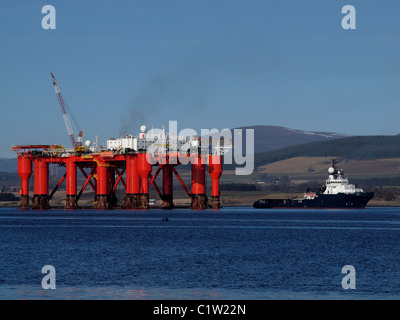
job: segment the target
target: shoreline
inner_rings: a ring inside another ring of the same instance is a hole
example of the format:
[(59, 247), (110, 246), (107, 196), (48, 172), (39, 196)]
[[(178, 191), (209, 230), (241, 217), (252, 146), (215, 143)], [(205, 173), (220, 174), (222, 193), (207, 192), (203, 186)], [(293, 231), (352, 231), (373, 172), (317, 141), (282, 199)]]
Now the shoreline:
[[(366, 208), (371, 207), (384, 207), (393, 208), (400, 207), (400, 201), (384, 201), (376, 200), (366, 206)], [(222, 208), (249, 207), (247, 208), (253, 207), (252, 202), (251, 204), (247, 203), (243, 203), (237, 202), (238, 203), (222, 204)], [(19, 208), (19, 203), (15, 203), (15, 201), (10, 202), (4, 201), (2, 204), (0, 201), (0, 208)], [(90, 210), (97, 210), (91, 204), (81, 205), (78, 209), (71, 210), (73, 211), (87, 209)], [(124, 209), (120, 206), (116, 206), (116, 207), (108, 210), (125, 210), (130, 211), (128, 210), (135, 211), (133, 210), (146, 211), (142, 209)], [(187, 209), (191, 207), (187, 205), (178, 204), (173, 209)], [(64, 209), (63, 205), (54, 205), (56, 206), (51, 206), (50, 210), (53, 209)], [(159, 206), (152, 206), (148, 209), (158, 209), (167, 211), (172, 209), (163, 209)], [(29, 211), (33, 209), (29, 209), (25, 211)]]

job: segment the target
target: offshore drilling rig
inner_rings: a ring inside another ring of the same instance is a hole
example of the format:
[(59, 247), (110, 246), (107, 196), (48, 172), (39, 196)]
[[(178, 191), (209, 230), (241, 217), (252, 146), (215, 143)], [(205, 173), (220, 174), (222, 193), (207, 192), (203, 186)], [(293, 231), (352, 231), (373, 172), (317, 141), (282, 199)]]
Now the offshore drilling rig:
[[(87, 140), (83, 143), (83, 130), (80, 130), (76, 140), (74, 135), (68, 114), (68, 108), (55, 77), (51, 74), (57, 98), (72, 146), (69, 150), (61, 145), (21, 145), (13, 146), (12, 150), (17, 152), (18, 164), (18, 172), (21, 182), (20, 192), (21, 198), (20, 208), (25, 209), (38, 209), (43, 210), (50, 209), (49, 201), (65, 180), (66, 188), (65, 209), (78, 209), (80, 197), (88, 186), (95, 192), (94, 209), (111, 209), (115, 207), (117, 202), (115, 192), (118, 184), (122, 184), (126, 192), (122, 205), (123, 209), (149, 209), (149, 188), (153, 185), (162, 201), (162, 208), (169, 209), (174, 208), (173, 197), (173, 176), (175, 175), (190, 199), (192, 209), (219, 209), (221, 205), (219, 183), (222, 172), (223, 155), (232, 147), (232, 141), (228, 139), (219, 137), (210, 137), (203, 139), (197, 136), (187, 137), (166, 133), (164, 127), (161, 132), (147, 132), (146, 126), (141, 126), (139, 136), (127, 135), (117, 139), (108, 139), (106, 148)], [(54, 164), (65, 167), (66, 171), (50, 193), (49, 187), (49, 164)], [(179, 165), (191, 165), (191, 191), (185, 184), (175, 167)], [(210, 204), (206, 193), (206, 164), (212, 181), (212, 195)], [(29, 197), (29, 179), (34, 172), (34, 193), (32, 198)], [(78, 171), (82, 174), (85, 180), (82, 186), (78, 189), (77, 177)], [(162, 191), (158, 186), (155, 180), (162, 171)]]

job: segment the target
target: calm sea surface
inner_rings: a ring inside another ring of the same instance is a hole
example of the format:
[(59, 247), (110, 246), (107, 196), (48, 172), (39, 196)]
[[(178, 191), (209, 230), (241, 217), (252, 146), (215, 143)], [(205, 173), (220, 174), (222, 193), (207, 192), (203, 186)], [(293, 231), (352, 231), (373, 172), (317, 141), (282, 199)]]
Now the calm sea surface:
[[(0, 299), (400, 299), (400, 208), (367, 208), (363, 210), (304, 210), (233, 208), (224, 208), (218, 211), (194, 211), (183, 209), (168, 211), (159, 210), (135, 211), (114, 210), (110, 211), (78, 210), (21, 211), (13, 208), (0, 208)], [(53, 265), (56, 271), (56, 289), (43, 290), (41, 284), (44, 275), (41, 271), (44, 265)], [(342, 284), (344, 265), (353, 265), (356, 271), (356, 289), (343, 290)]]

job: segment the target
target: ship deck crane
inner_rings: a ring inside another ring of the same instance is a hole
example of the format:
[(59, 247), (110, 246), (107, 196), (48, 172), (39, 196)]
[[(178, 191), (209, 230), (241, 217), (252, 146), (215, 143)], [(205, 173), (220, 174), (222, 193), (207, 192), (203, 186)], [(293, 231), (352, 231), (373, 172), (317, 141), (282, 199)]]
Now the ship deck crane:
[(71, 143), (75, 151), (79, 151), (82, 147), (83, 143), (82, 142), (83, 130), (79, 130), (79, 132), (77, 140), (75, 138), (73, 131), (67, 111), (67, 105), (65, 102), (60, 89), (56, 80), (56, 79), (52, 72), (51, 75), (53, 79), (53, 84), (55, 88), (56, 95), (61, 109), (62, 114), (67, 130)]

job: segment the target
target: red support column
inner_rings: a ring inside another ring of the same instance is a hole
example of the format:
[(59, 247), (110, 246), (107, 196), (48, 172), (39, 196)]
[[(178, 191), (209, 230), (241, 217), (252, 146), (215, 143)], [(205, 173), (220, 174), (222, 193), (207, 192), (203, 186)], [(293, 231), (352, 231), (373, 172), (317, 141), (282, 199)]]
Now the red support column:
[(67, 160), (66, 167), (66, 200), (65, 209), (77, 209), (77, 196), (76, 198), (77, 192), (77, 165), (73, 158), (72, 157)]
[(127, 155), (126, 158), (126, 195), (124, 199), (124, 208), (129, 209), (140, 209), (140, 177), (138, 171), (138, 160), (137, 155)]
[(106, 164), (103, 164), (99, 162), (97, 165), (97, 199), (95, 208), (98, 209), (109, 209), (110, 205), (108, 201), (108, 168)]
[(117, 204), (117, 199), (115, 193), (114, 187), (115, 181), (115, 172), (114, 167), (109, 167), (107, 171), (107, 181), (108, 187), (107, 185), (108, 193), (108, 201), (110, 205), (110, 207), (115, 207)]
[(49, 186), (48, 163), (42, 158), (36, 158), (34, 161), (34, 197), (32, 201), (32, 209), (39, 209), (44, 210), (50, 208), (49, 203), (49, 196), (48, 198)]
[(191, 170), (192, 168), (192, 198), (191, 209), (206, 209), (208, 200), (205, 194), (205, 164), (201, 164), (201, 155), (196, 155), (197, 159), (195, 163), (192, 163)]
[(220, 155), (210, 155), (209, 158), (209, 162), (208, 167), (210, 176), (212, 180), (212, 195), (211, 208), (214, 209), (218, 209), (221, 207), (220, 200), (219, 180), (221, 176), (223, 170), (222, 169), (222, 156)]
[(148, 209), (149, 207), (149, 177), (152, 170), (152, 165), (148, 162), (146, 153), (140, 153), (136, 156), (138, 156), (138, 172), (141, 179), (141, 186), (142, 192), (140, 198), (140, 209)]
[(166, 165), (162, 165), (163, 177), (163, 187), (162, 204), (162, 208), (165, 209), (172, 209), (173, 207), (173, 182), (172, 177), (173, 179), (172, 165), (168, 164), (164, 164)]
[(18, 172), (21, 182), (21, 187), (20, 191), (21, 199), (20, 205), (22, 209), (29, 209), (29, 180), (32, 173), (32, 162), (30, 158), (22, 156), (18, 156)]

